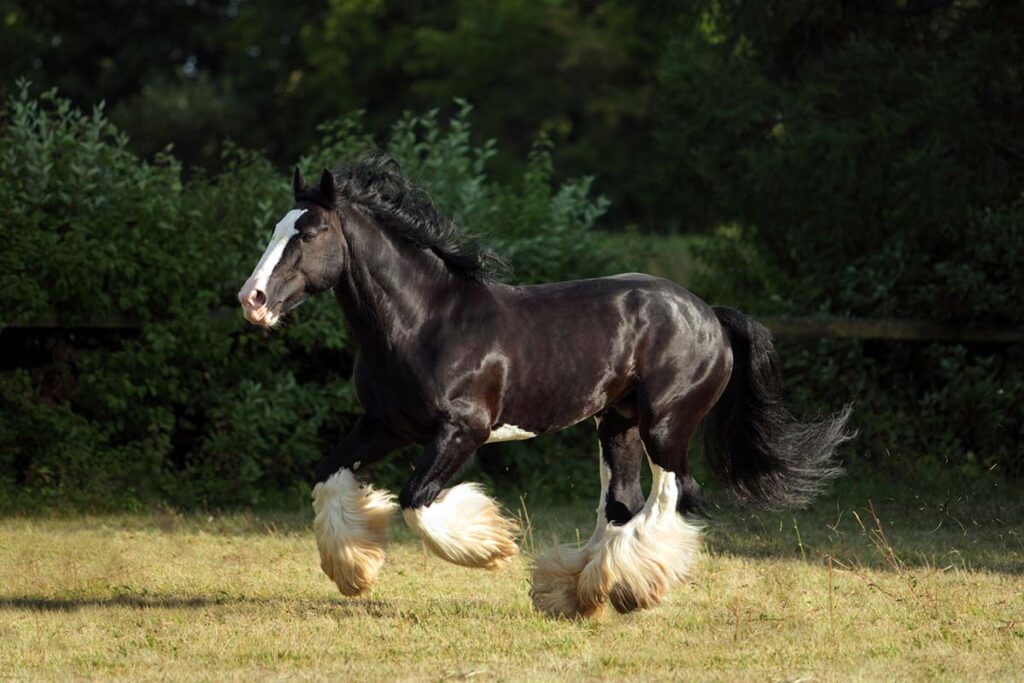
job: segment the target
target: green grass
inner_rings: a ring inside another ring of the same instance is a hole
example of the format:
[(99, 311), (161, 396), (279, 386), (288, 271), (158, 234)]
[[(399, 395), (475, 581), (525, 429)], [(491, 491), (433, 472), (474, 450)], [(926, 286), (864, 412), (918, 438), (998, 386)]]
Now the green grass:
[[(1024, 503), (990, 489), (965, 498), (850, 480), (812, 510), (794, 514), (753, 513), (729, 503), (714, 508), (705, 552), (689, 582), (658, 610), (581, 622), (548, 620), (532, 611), (527, 595), (528, 569), (525, 560), (498, 574), (457, 568), (427, 555), (399, 522), (392, 528), (395, 541), (377, 587), (366, 599), (344, 599), (320, 572), (308, 514), (200, 516), (162, 512), (143, 515), (0, 519), (0, 677), (43, 679), (90, 678), (246, 680), (279, 677), (341, 680), (548, 679), (761, 680), (939, 679), (954, 680), (1019, 679), (1024, 668)], [(592, 515), (587, 509), (537, 509), (524, 541), (527, 550), (589, 534)]]

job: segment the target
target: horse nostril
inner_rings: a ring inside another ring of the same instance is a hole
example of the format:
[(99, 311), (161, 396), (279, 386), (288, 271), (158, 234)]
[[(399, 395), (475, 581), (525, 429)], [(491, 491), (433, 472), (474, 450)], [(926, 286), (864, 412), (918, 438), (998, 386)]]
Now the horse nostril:
[(258, 308), (263, 306), (266, 302), (266, 295), (262, 290), (256, 289), (251, 296), (251, 300), (254, 307)]

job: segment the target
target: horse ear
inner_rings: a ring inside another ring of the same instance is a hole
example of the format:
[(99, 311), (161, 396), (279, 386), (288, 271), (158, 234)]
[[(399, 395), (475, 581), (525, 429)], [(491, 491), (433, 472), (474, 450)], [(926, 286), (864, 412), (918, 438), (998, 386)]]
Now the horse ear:
[(322, 174), (319, 185), (319, 191), (322, 196), (333, 203), (335, 196), (335, 181), (333, 173), (329, 170), (325, 168)]
[(298, 200), (299, 196), (306, 190), (306, 185), (301, 172), (300, 167), (296, 164), (293, 175), (293, 194), (295, 199)]

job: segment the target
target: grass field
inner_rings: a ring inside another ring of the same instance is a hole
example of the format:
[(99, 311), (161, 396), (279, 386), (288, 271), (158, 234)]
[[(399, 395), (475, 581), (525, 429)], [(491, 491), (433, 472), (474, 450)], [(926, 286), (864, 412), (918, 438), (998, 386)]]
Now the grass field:
[[(344, 599), (320, 572), (308, 515), (181, 516), (170, 511), (143, 515), (0, 520), (0, 678), (244, 679), (317, 678), (334, 680), (555, 679), (845, 680), (858, 679), (1020, 680), (1024, 675), (1024, 505), (997, 491), (964, 499), (943, 494), (887, 493), (900, 489), (847, 483), (811, 511), (794, 514), (751, 513), (729, 504), (718, 508), (693, 579), (658, 610), (585, 622), (553, 621), (534, 613), (527, 598), (527, 562), (495, 574), (453, 567), (427, 555), (398, 522), (393, 529), (395, 542), (378, 586), (366, 599)], [(589, 534), (590, 512), (584, 509), (534, 509), (525, 549), (544, 547), (555, 534), (565, 541)]]

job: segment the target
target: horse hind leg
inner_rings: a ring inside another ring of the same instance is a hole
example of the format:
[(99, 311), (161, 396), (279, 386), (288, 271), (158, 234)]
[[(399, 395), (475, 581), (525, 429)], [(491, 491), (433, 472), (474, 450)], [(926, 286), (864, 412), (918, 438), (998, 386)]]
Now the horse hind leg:
[(597, 519), (595, 529), (587, 543), (580, 547), (574, 544), (558, 545), (534, 559), (530, 595), (536, 609), (552, 617), (576, 618), (582, 616), (595, 616), (603, 610), (603, 603), (581, 603), (578, 596), (578, 578), (598, 547), (608, 526), (625, 524), (644, 506), (644, 500), (639, 478), (644, 454), (635, 418), (626, 417), (610, 410), (603, 418), (597, 417), (599, 440), (599, 463), (601, 483), (601, 492), (596, 512)]
[(658, 606), (672, 587), (684, 581), (700, 551), (701, 530), (688, 513), (699, 504), (699, 490), (687, 471), (687, 448), (694, 428), (705, 412), (684, 399), (651, 420), (642, 420), (641, 437), (652, 473), (652, 486), (643, 508), (622, 526), (609, 526), (580, 575), (578, 585), (578, 600), (585, 608), (595, 612), (608, 601), (621, 613)]

